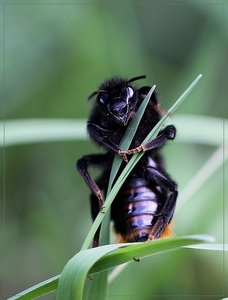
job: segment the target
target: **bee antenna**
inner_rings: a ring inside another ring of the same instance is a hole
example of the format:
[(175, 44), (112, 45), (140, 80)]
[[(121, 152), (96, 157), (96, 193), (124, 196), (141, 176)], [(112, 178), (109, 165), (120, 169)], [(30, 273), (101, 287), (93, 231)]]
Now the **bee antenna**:
[(96, 95), (101, 92), (107, 92), (105, 90), (101, 89), (96, 91), (95, 91), (88, 97), (87, 97), (86, 101), (88, 101), (94, 97)]
[(142, 75), (140, 76), (134, 77), (129, 80), (128, 83), (141, 79), (146, 78), (146, 75)]
[(95, 91), (87, 97), (86, 101), (88, 101), (93, 98), (96, 94), (98, 94), (99, 91)]

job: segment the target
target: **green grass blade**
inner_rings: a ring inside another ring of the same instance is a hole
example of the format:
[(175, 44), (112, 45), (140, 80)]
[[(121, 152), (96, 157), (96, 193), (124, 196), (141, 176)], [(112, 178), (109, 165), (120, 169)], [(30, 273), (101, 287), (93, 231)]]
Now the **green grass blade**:
[(213, 243), (211, 244), (202, 244), (187, 246), (185, 247), (187, 248), (199, 250), (203, 250), (220, 251), (228, 251), (228, 244), (223, 244)]
[[(131, 143), (139, 125), (141, 119), (150, 99), (150, 98), (156, 87), (155, 84), (150, 90), (140, 106), (135, 116), (129, 125), (124, 136), (121, 141), (119, 147), (122, 149), (128, 149)], [(112, 185), (114, 179), (117, 173), (122, 162), (122, 158), (117, 155), (115, 155), (114, 159), (110, 176), (108, 191), (109, 192)]]
[(60, 276), (57, 294), (57, 300), (61, 299), (75, 299), (80, 300), (83, 296), (83, 292), (84, 284), (90, 269), (95, 263), (99, 259), (106, 254), (117, 249), (119, 245), (107, 245), (100, 247), (94, 248), (81, 251), (74, 256), (66, 265), (63, 270)]
[(96, 299), (102, 300), (106, 300), (107, 298), (108, 290), (109, 286), (108, 281), (108, 277), (109, 271), (107, 270), (97, 273), (92, 275), (92, 279), (87, 286), (87, 288), (84, 288), (85, 290), (83, 294), (83, 300), (91, 300), (91, 296), (94, 295), (92, 296), (96, 295)]
[(64, 300), (79, 300), (83, 298), (83, 291), (84, 285), (87, 275), (103, 271), (129, 261), (151, 255), (161, 253), (161, 252), (173, 250), (177, 248), (189, 245), (194, 245), (199, 243), (212, 241), (212, 237), (205, 235), (194, 235), (196, 236), (177, 237), (157, 240), (150, 242), (144, 243), (118, 244), (101, 246), (96, 248), (81, 251), (70, 260), (65, 267), (60, 277), (59, 282), (57, 296), (57, 300), (62, 300), (64, 295)]
[(87, 139), (86, 128), (86, 120), (80, 119), (76, 120), (70, 119), (23, 119), (16, 120), (7, 120), (0, 122), (0, 147), (12, 146), (19, 145), (35, 143), (44, 142), (53, 142), (60, 141), (75, 140), (79, 139), (83, 140)]
[(207, 242), (214, 242), (214, 237), (207, 235), (193, 235), (189, 236), (166, 238), (160, 239), (149, 242), (139, 243), (116, 244), (120, 247), (115, 251), (108, 253), (97, 261), (90, 270), (89, 273), (93, 274), (94, 273), (102, 271), (102, 270), (112, 268), (118, 265), (140, 258), (176, 249), (176, 248), (185, 247), (193, 245), (196, 247), (198, 243)]
[[(127, 130), (125, 135), (122, 140), (120, 144), (120, 148), (124, 150), (125, 149), (127, 150), (130, 145), (133, 138), (137, 129), (144, 112), (152, 94), (156, 87), (155, 84), (151, 89), (141, 105), (135, 117), (130, 124)], [(151, 139), (156, 136), (160, 129), (163, 124), (166, 120), (178, 107), (184, 100), (190, 92), (195, 86), (198, 82), (202, 76), (202, 74), (199, 74), (196, 78), (177, 100), (173, 105), (161, 119), (156, 125), (151, 132), (146, 138), (144, 141), (145, 142)], [(117, 173), (119, 168), (122, 161), (122, 160), (123, 159), (116, 155), (113, 163), (113, 167), (111, 172), (109, 186), (109, 190)]]
[(169, 116), (169, 115), (174, 113), (174, 112), (185, 99), (190, 92), (195, 86), (201, 78), (202, 76), (202, 74), (201, 74), (196, 77), (196, 78), (192, 83), (183, 93), (177, 100), (173, 105), (161, 119), (156, 125), (153, 129), (148, 135), (144, 141), (145, 142), (151, 139), (156, 136), (160, 129), (163, 124)]
[(61, 277), (58, 275), (54, 277), (44, 281), (15, 295), (7, 299), (10, 300), (14, 300), (18, 299), (23, 300), (29, 300), (37, 298), (41, 296), (49, 293), (57, 289), (59, 277)]
[[(81, 252), (86, 253), (85, 257), (77, 254), (67, 264), (74, 264), (68, 268), (73, 271), (77, 268), (77, 264), (81, 265), (84, 260), (86, 260), (94, 251), (94, 256), (93, 258), (86, 267), (87, 273), (83, 271), (83, 276), (90, 274), (99, 272), (116, 266), (124, 262), (131, 261), (134, 256), (136, 258), (159, 253), (181, 247), (185, 247), (193, 249), (203, 250), (228, 251), (228, 245), (218, 244), (210, 243), (212, 244), (200, 244), (203, 242), (211, 242), (212, 240), (211, 236), (201, 235), (203, 236), (197, 235), (196, 236), (182, 237), (177, 237), (153, 241), (148, 243), (120, 244), (108, 245), (93, 249), (89, 249)], [(24, 300), (35, 299), (52, 291), (56, 290), (60, 276), (59, 275), (38, 284), (12, 297), (8, 298), (8, 300), (13, 300), (17, 299)], [(83, 286), (84, 283), (80, 282)]]

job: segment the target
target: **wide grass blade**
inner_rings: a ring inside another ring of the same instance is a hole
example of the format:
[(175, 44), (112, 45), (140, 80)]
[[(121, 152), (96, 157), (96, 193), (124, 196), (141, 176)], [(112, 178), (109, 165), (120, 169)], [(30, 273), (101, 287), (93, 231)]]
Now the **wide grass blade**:
[[(205, 235), (194, 235), (196, 236), (178, 237), (163, 239), (158, 240), (146, 243), (119, 244), (102, 246), (102, 247), (86, 250), (85, 250), (88, 256), (89, 251), (97, 251), (96, 249), (102, 248), (105, 250), (100, 252), (106, 253), (95, 261), (89, 270), (87, 274), (92, 274), (98, 272), (100, 272), (108, 268), (114, 267), (122, 263), (129, 261), (149, 255), (160, 253), (170, 250), (174, 250), (175, 248), (182, 247), (199, 250), (224, 251), (228, 251), (228, 244), (217, 244), (215, 243), (207, 244), (207, 242), (212, 242), (213, 238), (209, 236)], [(8, 298), (8, 300), (14, 300), (18, 299), (23, 300), (28, 300), (37, 298), (50, 292), (56, 290), (59, 281), (60, 275), (54, 277), (44, 281), (12, 297)], [(74, 257), (69, 262), (75, 263)], [(206, 244), (201, 244), (202, 242), (206, 242)], [(122, 250), (123, 252), (123, 258), (122, 255)], [(119, 254), (121, 256), (118, 258)], [(93, 281), (90, 282), (93, 284)], [(142, 248), (146, 247), (146, 249)], [(80, 260), (78, 263), (80, 264)]]
[(150, 255), (172, 250), (181, 247), (189, 245), (193, 245), (204, 242), (210, 242), (214, 240), (211, 236), (203, 235), (197, 235), (195, 236), (177, 237), (157, 240), (145, 243), (135, 243), (119, 244), (107, 245), (85, 250), (78, 253), (67, 263), (60, 277), (57, 296), (57, 300), (74, 300), (72, 299), (78, 300), (83, 299), (83, 290), (85, 281), (88, 275), (106, 270), (126, 262), (133, 261), (139, 258), (142, 258)]
[(0, 122), (0, 147), (3, 147), (36, 143), (43, 143), (60, 141), (75, 140), (85, 140), (87, 137), (86, 131), (85, 120), (81, 119), (76, 120), (70, 119), (17, 119), (13, 120), (6, 120)]

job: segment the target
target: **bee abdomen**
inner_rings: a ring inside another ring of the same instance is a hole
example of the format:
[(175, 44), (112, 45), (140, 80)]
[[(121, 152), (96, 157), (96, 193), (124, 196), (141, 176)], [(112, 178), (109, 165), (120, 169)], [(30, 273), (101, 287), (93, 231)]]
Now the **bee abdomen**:
[(121, 189), (117, 195), (112, 205), (111, 216), (114, 223), (114, 228), (116, 233), (120, 235), (120, 240), (124, 242), (135, 242), (146, 241), (154, 223), (156, 218), (156, 214), (158, 211), (162, 201), (161, 200), (162, 195), (155, 188), (146, 186), (136, 186), (137, 187), (125, 189)]

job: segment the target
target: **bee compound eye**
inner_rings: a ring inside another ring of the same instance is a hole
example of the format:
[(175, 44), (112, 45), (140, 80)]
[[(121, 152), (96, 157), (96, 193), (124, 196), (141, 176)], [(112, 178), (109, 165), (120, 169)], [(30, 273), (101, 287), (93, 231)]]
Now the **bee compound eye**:
[(133, 88), (129, 86), (124, 86), (121, 90), (121, 94), (122, 98), (126, 101), (127, 100), (133, 96), (134, 92)]
[(107, 93), (103, 92), (99, 94), (97, 98), (97, 100), (98, 104), (103, 105), (105, 105), (107, 102), (108, 97), (109, 97)]
[(130, 98), (133, 96), (134, 92), (134, 90), (130, 87), (128, 85), (127, 90), (127, 97)]

